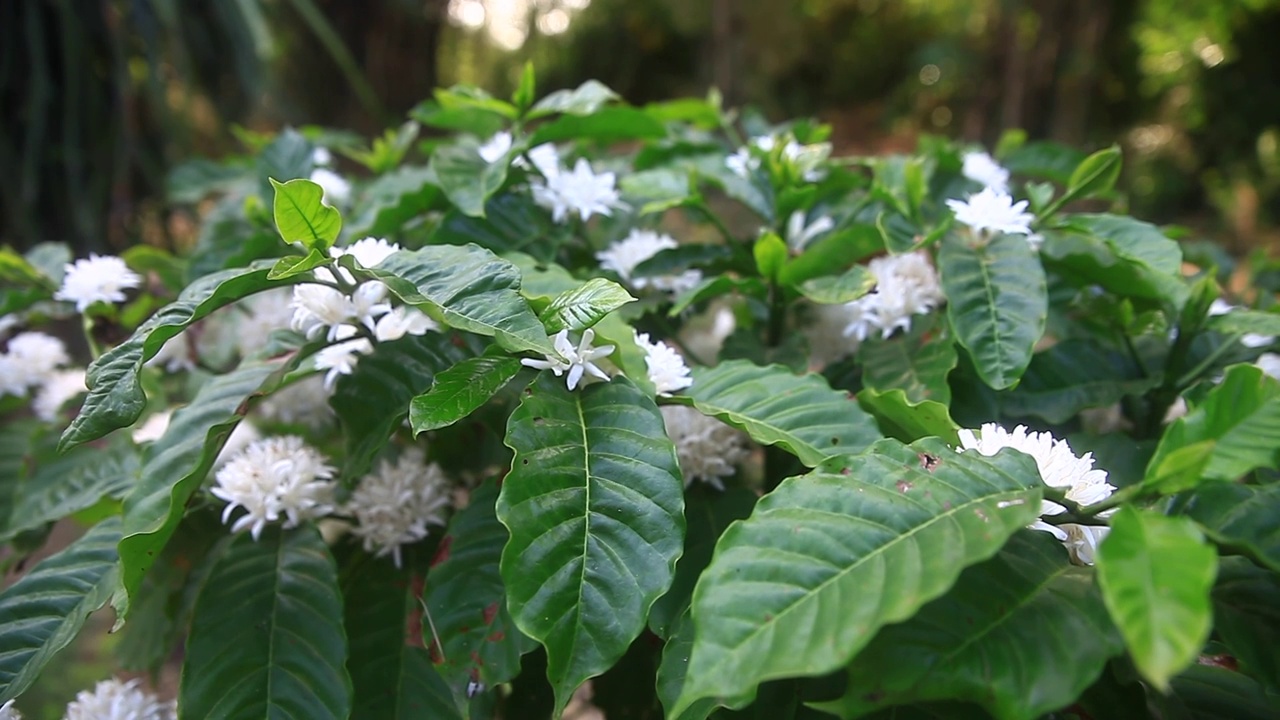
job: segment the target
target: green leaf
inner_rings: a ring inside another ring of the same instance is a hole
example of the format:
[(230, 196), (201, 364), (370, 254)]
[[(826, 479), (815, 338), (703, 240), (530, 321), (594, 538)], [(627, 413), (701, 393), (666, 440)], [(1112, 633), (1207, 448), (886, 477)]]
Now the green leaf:
[(127, 615), (127, 606), (136, 596), (142, 580), (176, 529), (188, 502), (210, 470), (221, 447), (247, 411), (246, 399), (254, 395), (268, 392), (278, 386), (293, 364), (289, 362), (249, 363), (230, 373), (213, 378), (203, 385), (190, 404), (176, 410), (164, 435), (148, 447), (144, 454), (139, 483), (125, 496), (123, 505), (124, 531), (119, 547), (122, 568), (121, 585), (124, 596), (115, 602), (120, 617)]
[(544, 328), (520, 294), (520, 272), (514, 265), (475, 245), (457, 246), (426, 246), (416, 251), (400, 251), (383, 260), (377, 267), (362, 272), (384, 282), (403, 302), (436, 310), (443, 321), (452, 328), (495, 338), (502, 347), (515, 352), (530, 351), (549, 355), (553, 350)]
[(279, 259), (268, 273), (267, 279), (273, 281), (294, 277), (310, 271), (328, 262), (328, 257), (317, 249), (313, 248), (304, 256), (291, 255)]
[[(102, 448), (80, 448), (37, 466), (34, 472), (16, 488), (12, 513), (0, 530), (0, 541), (7, 540), (21, 533), (67, 517), (93, 506), (105, 497), (117, 497), (136, 483), (139, 476), (139, 463), (136, 451), (129, 444), (121, 444), (104, 452)], [(19, 476), (16, 471), (6, 477), (16, 482)]]
[(569, 114), (542, 125), (535, 131), (529, 141), (529, 146), (536, 146), (544, 143), (571, 140), (586, 140), (604, 143), (661, 138), (667, 134), (663, 124), (642, 110), (625, 106), (604, 107), (588, 115)]
[(435, 174), (430, 168), (414, 166), (403, 166), (374, 180), (365, 188), (362, 201), (357, 205), (353, 218), (348, 224), (349, 236), (357, 238), (369, 236), (379, 237), (399, 234), (405, 226), (431, 209), (441, 194)]
[(156, 354), (164, 344), (190, 325), (217, 309), (257, 292), (274, 286), (267, 278), (272, 261), (259, 261), (249, 267), (215, 273), (200, 278), (187, 287), (174, 302), (158, 310), (124, 342), (106, 352), (88, 368), (86, 380), (89, 392), (80, 412), (62, 434), (59, 450), (64, 451), (76, 445), (99, 438), (115, 429), (131, 425), (139, 418), (146, 404), (146, 397), (141, 388), (138, 376), (144, 363)]
[(1001, 720), (1030, 720), (1071, 704), (1096, 680), (1110, 657), (1123, 653), (1123, 642), (1108, 616), (1092, 571), (1072, 565), (1059, 542), (1045, 532), (1019, 531), (994, 558), (965, 570), (948, 593), (925, 606), (910, 620), (883, 628), (848, 667), (848, 688), (838, 701), (814, 705), (847, 719), (863, 716), (879, 708), (915, 702), (948, 700), (976, 703)]
[(1188, 295), (1187, 283), (1181, 277), (1181, 250), (1177, 243), (1165, 236), (1154, 226), (1124, 216), (1079, 214), (1070, 216), (1065, 231), (1047, 231), (1041, 253), (1048, 266), (1065, 274), (1079, 275), (1078, 285), (1096, 284), (1119, 296), (1149, 299), (1180, 307)]
[(972, 451), (960, 454), (938, 439), (928, 439), (906, 446), (894, 440), (883, 440), (862, 454), (834, 459), (808, 475), (788, 479), (759, 501), (751, 517), (730, 527), (719, 541), (712, 562), (699, 581), (692, 600), (695, 637), (686, 684), (672, 716), (704, 697), (735, 708), (751, 698), (760, 682), (777, 678), (818, 675), (833, 671), (852, 659), (882, 626), (911, 618), (923, 604), (947, 592), (965, 567), (993, 556), (1013, 533), (1038, 517), (1042, 486), (1031, 458), (1008, 450), (989, 458)]
[(596, 80), (589, 80), (573, 90), (559, 90), (548, 95), (534, 105), (529, 114), (530, 119), (557, 113), (566, 113), (578, 115), (589, 115), (596, 112), (607, 103), (619, 97), (615, 92)]
[(306, 526), (289, 531), (270, 526), (256, 542), (248, 533), (239, 535), (213, 568), (198, 597), (186, 649), (178, 701), (184, 716), (206, 718), (288, 717), (315, 720), (350, 717), (352, 682), (346, 670), (347, 640), (342, 622), (343, 610), (335, 562), (316, 529)]
[(1280, 525), (1276, 521), (1276, 514), (1280, 507), (1280, 484), (1275, 483), (1259, 486), (1220, 482), (1203, 483), (1177, 500), (1175, 507), (1177, 512), (1196, 521), (1210, 538), (1229, 549), (1239, 551), (1274, 571), (1280, 573)]
[(466, 356), (455, 347), (447, 336), (434, 332), (421, 336), (409, 335), (394, 341), (376, 344), (372, 353), (361, 357), (353, 373), (340, 378), (330, 401), (343, 426), (346, 439), (346, 453), (342, 475), (345, 480), (354, 480), (367, 472), (396, 429), (401, 426), (410, 411), (411, 402), (431, 387), (436, 375), (463, 360)]
[(412, 398), (409, 408), (409, 420), (415, 434), (447, 427), (465, 418), (480, 407), (514, 378), (521, 366), (518, 358), (485, 356), (464, 360), (436, 374), (430, 390)]
[(1001, 409), (1007, 414), (1018, 417), (1037, 416), (1052, 424), (1065, 423), (1086, 408), (1103, 407), (1119, 402), (1126, 395), (1140, 395), (1159, 384), (1160, 377), (1143, 377), (1141, 371), (1125, 356), (1091, 339), (1068, 339), (1057, 343), (1052, 347), (1035, 355), (1016, 389), (1000, 397)]
[(1047, 141), (1027, 143), (1000, 155), (1003, 164), (1011, 173), (1028, 176), (1039, 179), (1047, 179), (1063, 185), (1068, 184), (1073, 173), (1085, 159), (1085, 154), (1077, 149), (1064, 145)]
[(1075, 200), (1105, 195), (1111, 192), (1120, 176), (1121, 168), (1121, 152), (1118, 146), (1113, 146), (1096, 152), (1084, 159), (1071, 174), (1067, 184), (1067, 189), (1059, 204), (1064, 205)]
[(522, 193), (503, 193), (491, 198), (486, 204), (483, 217), (471, 217), (455, 209), (448, 212), (431, 237), (432, 244), (464, 245), (473, 243), (499, 254), (518, 252), (529, 254), (541, 262), (553, 262), (561, 240), (561, 233), (552, 222), (548, 213), (538, 207), (530, 197)]
[(846, 393), (831, 389), (822, 377), (811, 373), (798, 376), (783, 366), (773, 365), (762, 367), (738, 360), (724, 362), (713, 368), (696, 368), (692, 371), (693, 383), (684, 396), (674, 396), (674, 401), (692, 405), (700, 411), (748, 433), (756, 442), (766, 445), (776, 444), (796, 456), (806, 465), (812, 467), (833, 456), (860, 452), (881, 437), (872, 418), (860, 409), (854, 399)]
[(876, 286), (876, 279), (865, 266), (856, 265), (839, 275), (828, 275), (807, 279), (795, 287), (806, 299), (819, 304), (844, 304), (864, 296)]
[(687, 675), (689, 659), (693, 647), (694, 633), (694, 625), (688, 607), (671, 626), (672, 631), (663, 651), (660, 665), (657, 674), (657, 691), (663, 707), (668, 710), (667, 717), (673, 720), (704, 720), (716, 709), (716, 702), (710, 698), (702, 698), (676, 716), (673, 711), (683, 689)]
[(498, 520), (495, 509), (498, 492), (497, 482), (491, 480), (484, 483), (472, 493), (469, 505), (452, 518), (449, 529), (428, 574), (424, 601), (434, 624), (437, 651), (441, 657), (437, 668), (456, 700), (465, 700), (468, 682), (478, 680), (491, 687), (511, 681), (520, 671), (520, 657), (536, 648), (536, 644), (516, 627), (507, 606), (505, 590), (499, 567), (501, 555), (509, 536), (507, 530)]
[(887, 339), (872, 335), (862, 345), (857, 355), (863, 366), (863, 384), (882, 393), (897, 389), (905, 393), (907, 399), (914, 403), (932, 401), (947, 406), (951, 401), (951, 391), (947, 378), (959, 361), (950, 328), (935, 315), (916, 318), (907, 332)]
[(1275, 336), (1280, 334), (1280, 313), (1238, 308), (1227, 313), (1206, 318), (1206, 326), (1210, 329), (1226, 334), (1254, 334)]
[(346, 631), (350, 644), (350, 654), (346, 661), (354, 696), (351, 717), (396, 720), (415, 720), (421, 718), (439, 718), (443, 720), (463, 720), (458, 705), (445, 680), (433, 665), (430, 653), (424, 643), (429, 626), (422, 609), (423, 575), (415, 570), (399, 569), (388, 559), (353, 553), (350, 561), (345, 562), (341, 582)]
[(110, 597), (116, 581), (117, 569), (115, 545), (120, 536), (120, 521), (110, 517), (60, 552), (44, 560), (0, 594), (0, 704), (18, 696), (29, 687), (52, 657), (75, 638), (89, 614), (103, 606)]
[(1217, 581), (1212, 592), (1214, 631), (1240, 663), (1242, 670), (1274, 690), (1280, 687), (1280, 580), (1280, 575), (1256, 566), (1242, 558), (1222, 558)]
[(539, 315), (548, 333), (554, 334), (565, 328), (577, 332), (590, 328), (615, 309), (636, 300), (620, 285), (604, 278), (593, 278), (580, 286), (559, 294)]
[(969, 351), (979, 376), (987, 385), (998, 390), (1015, 386), (1030, 362), (1034, 347), (1044, 333), (1048, 307), (1046, 277), (1036, 253), (1023, 236), (1002, 234), (981, 247), (970, 247), (952, 235), (943, 241), (938, 257), (943, 291), (948, 300), (947, 312), (958, 341)]
[(758, 278), (738, 278), (725, 274), (705, 278), (702, 282), (679, 297), (668, 312), (668, 317), (676, 317), (695, 304), (731, 293), (737, 292), (750, 297), (763, 298), (767, 292), (767, 285)]
[(619, 188), (628, 199), (643, 203), (640, 210), (641, 215), (663, 211), (689, 202), (696, 198), (696, 189), (687, 170), (676, 168), (662, 167), (624, 175), (619, 181)]
[[(1174, 422), (1165, 432), (1148, 466), (1144, 483), (1163, 492), (1175, 492), (1207, 480), (1233, 480), (1258, 467), (1276, 468), (1280, 461), (1280, 384), (1256, 366), (1247, 364), (1229, 367), (1224, 380), (1207, 395), (1204, 401), (1188, 414)], [(1179, 451), (1195, 446), (1195, 453)], [(1178, 472), (1187, 468), (1193, 472)]]
[(509, 421), (506, 442), (515, 452), (512, 468), (502, 484), (496, 515), (512, 534), (502, 554), (501, 571), (507, 588), (508, 606), (518, 628), (547, 647), (548, 677), (555, 691), (557, 712), (563, 709), (581, 682), (612, 667), (643, 629), (651, 606), (670, 586), (685, 534), (683, 487), (673, 445), (666, 437), (663, 419), (651, 398), (623, 376), (570, 393), (561, 380), (544, 373), (528, 391)]
[(829, 275), (834, 272), (847, 270), (855, 263), (884, 249), (880, 233), (873, 225), (857, 224), (831, 233), (806, 247), (801, 254), (789, 260), (779, 274), (778, 280), (781, 284), (794, 287), (809, 279)]
[(484, 216), (486, 200), (501, 187), (507, 176), (508, 164), (504, 162), (489, 163), (479, 154), (478, 145), (472, 140), (439, 147), (433, 152), (428, 169), (435, 173), (438, 184), (450, 201), (464, 214), (470, 216)]
[(925, 437), (939, 437), (954, 445), (959, 445), (959, 427), (951, 417), (947, 406), (939, 402), (928, 400), (913, 402), (901, 388), (880, 392), (872, 388), (865, 388), (856, 395), (859, 405), (874, 417), (884, 434), (904, 442), (912, 442)]
[(1168, 690), (1169, 679), (1193, 663), (1209, 633), (1212, 622), (1210, 595), (1217, 569), (1217, 554), (1191, 520), (1153, 515), (1124, 505), (1111, 519), (1111, 531), (1100, 546), (1097, 558), (1098, 578), (1108, 610), (1119, 628), (1136, 666), (1142, 676), (1163, 692)]
[(536, 76), (533, 62), (529, 61), (524, 64), (519, 83), (512, 96), (512, 103), (521, 114), (528, 110), (532, 105), (536, 97)]
[(1174, 707), (1162, 713), (1160, 717), (1214, 720), (1272, 720), (1280, 714), (1280, 700), (1244, 674), (1225, 668), (1196, 664), (1171, 681), (1172, 703)]
[(757, 269), (760, 275), (771, 282), (776, 280), (779, 273), (789, 257), (787, 245), (776, 233), (766, 232), (756, 241), (753, 247), (753, 254)]
[(283, 184), (271, 178), (271, 183), (275, 190), (273, 214), (277, 229), (285, 243), (299, 243), (305, 248), (323, 253), (331, 247), (341, 231), (342, 221), (340, 212), (323, 202), (323, 190), (320, 185), (306, 179), (289, 180)]

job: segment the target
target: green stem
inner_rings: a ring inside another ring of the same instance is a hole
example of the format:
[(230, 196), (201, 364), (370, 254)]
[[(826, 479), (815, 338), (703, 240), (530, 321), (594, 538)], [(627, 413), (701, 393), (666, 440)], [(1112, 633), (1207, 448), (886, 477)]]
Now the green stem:
[(1243, 336), (1240, 332), (1231, 335), (1208, 356), (1188, 372), (1179, 377), (1174, 387), (1178, 391), (1185, 389), (1198, 377), (1224, 355), (1232, 350)]

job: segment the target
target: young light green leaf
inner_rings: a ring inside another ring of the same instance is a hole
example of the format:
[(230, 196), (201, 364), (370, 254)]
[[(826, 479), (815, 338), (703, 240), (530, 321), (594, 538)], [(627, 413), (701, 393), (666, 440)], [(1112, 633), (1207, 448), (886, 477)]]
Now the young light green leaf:
[(1047, 285), (1045, 274), (1038, 257), (1022, 236), (1001, 234), (983, 246), (971, 247), (953, 235), (944, 240), (937, 256), (943, 290), (948, 300), (947, 314), (959, 342), (969, 351), (979, 376), (990, 387), (999, 390), (1015, 386), (1030, 362), (1034, 347), (1044, 333), (1048, 310)]
[(518, 628), (547, 647), (548, 677), (554, 689), (557, 713), (563, 709), (581, 682), (612, 667), (643, 629), (651, 606), (670, 586), (684, 538), (683, 486), (673, 446), (666, 436), (663, 419), (652, 399), (623, 376), (571, 392), (561, 380), (544, 373), (528, 391), (508, 423), (506, 443), (515, 451), (512, 469), (502, 484), (496, 515), (512, 534), (502, 554), (501, 571), (507, 590), (507, 603)]
[(965, 570), (948, 593), (923, 607), (912, 619), (883, 628), (848, 667), (848, 687), (840, 700), (813, 705), (849, 720), (881, 708), (909, 703), (948, 700), (976, 703), (1001, 720), (1030, 720), (1073, 703), (1102, 671), (1108, 659), (1123, 652), (1124, 644), (1110, 620), (1091, 571), (1072, 565), (1059, 543), (1045, 532), (1020, 530), (994, 558)]
[(787, 245), (776, 233), (766, 232), (759, 237), (753, 247), (753, 254), (758, 272), (765, 280), (774, 281), (789, 257)]
[(512, 96), (512, 103), (518, 110), (522, 114), (531, 107), (536, 97), (536, 76), (533, 62), (529, 61), (524, 65), (521, 75), (520, 81)]
[(1084, 159), (1071, 174), (1065, 194), (1059, 202), (1059, 207), (1075, 200), (1105, 195), (1110, 192), (1119, 178), (1121, 170), (1121, 152), (1118, 146), (1113, 146), (1096, 152)]
[(1217, 568), (1217, 553), (1190, 519), (1160, 516), (1124, 506), (1111, 519), (1111, 531), (1100, 547), (1097, 558), (1098, 578), (1109, 613), (1119, 628), (1135, 664), (1142, 676), (1162, 691), (1168, 690), (1170, 679), (1195, 661), (1213, 623), (1210, 596)]
[(881, 437), (873, 421), (848, 394), (831, 389), (823, 378), (814, 374), (796, 375), (781, 365), (759, 366), (743, 360), (725, 361), (714, 368), (695, 368), (692, 373), (694, 382), (684, 395), (674, 396), (674, 401), (692, 405), (705, 414), (714, 416), (732, 426), (747, 432), (755, 441), (765, 445), (776, 444), (795, 455), (806, 465), (812, 467), (831, 456), (861, 452)]
[(324, 192), (320, 185), (307, 179), (296, 179), (281, 183), (271, 178), (270, 183), (275, 190), (273, 214), (277, 229), (285, 243), (299, 243), (305, 248), (325, 253), (333, 244), (341, 231), (342, 221), (339, 211), (323, 201)]
[(480, 407), (514, 378), (521, 366), (517, 357), (490, 357), (486, 356), (467, 359), (438, 373), (429, 391), (412, 398), (409, 408), (409, 421), (415, 435), (428, 431), (447, 427), (463, 419)]
[(750, 518), (731, 526), (719, 540), (712, 562), (699, 581), (693, 597), (694, 643), (684, 690), (669, 715), (676, 715), (706, 697), (734, 708), (750, 700), (759, 684), (769, 679), (818, 675), (833, 671), (854, 657), (882, 626), (908, 619), (924, 604), (948, 591), (964, 567), (993, 556), (1013, 533), (1036, 518), (1041, 498), (1040, 478), (1030, 457), (1006, 450), (990, 458), (971, 451), (959, 454), (939, 439), (926, 439), (908, 446), (894, 440), (882, 440), (860, 455), (832, 459), (810, 474), (788, 479), (760, 500)]
[[(1280, 463), (1280, 383), (1253, 364), (1230, 366), (1223, 381), (1206, 396), (1205, 400), (1186, 416), (1175, 421), (1165, 432), (1148, 466), (1144, 484), (1167, 493), (1176, 492), (1207, 480), (1234, 480), (1253, 469), (1261, 467), (1276, 468)], [(1178, 451), (1193, 446), (1199, 449), (1191, 454)], [(1179, 472), (1189, 468), (1194, 472)]]
[(268, 273), (267, 279), (273, 281), (294, 277), (310, 271), (328, 262), (328, 257), (318, 249), (313, 248), (304, 256), (291, 255), (279, 259)]
[(316, 529), (307, 526), (286, 532), (270, 526), (257, 541), (247, 533), (239, 535), (214, 566), (197, 599), (186, 649), (178, 701), (184, 716), (207, 718), (285, 717), (318, 720), (348, 718), (352, 711), (352, 682), (346, 670), (347, 640), (342, 621), (343, 609), (335, 562)]
[(947, 405), (932, 400), (912, 401), (903, 389), (894, 389), (883, 393), (868, 387), (856, 394), (859, 405), (874, 417), (884, 435), (905, 442), (913, 442), (925, 437), (939, 437), (954, 445), (959, 445), (959, 427), (951, 417)]
[(1242, 552), (1260, 564), (1280, 574), (1280, 524), (1276, 520), (1276, 513), (1280, 506), (1280, 484), (1274, 483), (1258, 486), (1224, 482), (1206, 482), (1176, 500), (1174, 507), (1177, 513), (1194, 519), (1211, 539), (1227, 548)]
[(121, 524), (118, 518), (112, 517), (100, 523), (79, 539), (60, 552), (44, 560), (0, 594), (0, 691), (0, 705), (27, 690), (54, 655), (74, 640), (89, 614), (103, 606), (114, 591), (117, 575), (115, 544), (119, 540)]
[(819, 304), (844, 304), (864, 296), (876, 286), (876, 279), (865, 266), (856, 265), (839, 275), (827, 275), (806, 279), (795, 287), (806, 299)]
[(565, 329), (577, 332), (590, 328), (615, 309), (637, 300), (620, 285), (604, 278), (593, 278), (580, 286), (561, 293), (540, 313), (540, 318), (548, 333), (553, 334)]

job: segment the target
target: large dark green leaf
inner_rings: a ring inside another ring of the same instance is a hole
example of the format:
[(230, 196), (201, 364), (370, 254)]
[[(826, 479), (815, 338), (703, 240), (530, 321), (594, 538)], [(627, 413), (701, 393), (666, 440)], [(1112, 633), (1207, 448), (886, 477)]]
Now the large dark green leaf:
[(694, 626), (689, 608), (686, 606), (681, 614), (669, 625), (670, 635), (664, 648), (657, 676), (657, 692), (664, 708), (668, 710), (668, 717), (674, 720), (704, 720), (716, 707), (715, 700), (708, 698), (701, 699), (677, 715), (671, 712), (679, 698), (685, 682), (694, 638)]
[(457, 246), (427, 246), (415, 251), (400, 251), (383, 260), (377, 268), (365, 271), (383, 282), (406, 303), (428, 307), (437, 311), (446, 324), (456, 329), (493, 337), (506, 349), (514, 351), (534, 351), (545, 354), (553, 351), (544, 328), (520, 294), (520, 272), (514, 265), (475, 245)]
[(1034, 347), (1044, 333), (1048, 307), (1046, 278), (1038, 257), (1023, 236), (1001, 234), (985, 245), (973, 248), (954, 236), (943, 241), (938, 257), (942, 287), (948, 301), (948, 315), (958, 341), (969, 351), (980, 378), (989, 386), (998, 390), (1014, 386), (1030, 363)]
[(270, 526), (256, 542), (249, 533), (240, 534), (214, 566), (198, 597), (186, 650), (178, 702), (185, 718), (292, 718), (312, 720), (349, 717), (352, 710), (352, 682), (346, 671), (347, 640), (343, 625), (343, 607), (338, 585), (336, 564), (316, 529), (307, 526), (289, 531)]
[(468, 682), (477, 680), (491, 687), (508, 682), (519, 672), (521, 656), (537, 646), (515, 626), (508, 610), (504, 586), (499, 567), (502, 550), (508, 538), (508, 531), (497, 519), (495, 508), (498, 491), (496, 481), (487, 481), (473, 492), (468, 506), (453, 517), (447, 534), (428, 574), (424, 601), (432, 616), (440, 659), (438, 669), (456, 699), (465, 699)]
[(473, 243), (496, 253), (523, 252), (544, 262), (552, 262), (559, 244), (559, 235), (546, 212), (537, 206), (530, 197), (522, 193), (503, 193), (491, 198), (486, 204), (483, 217), (471, 217), (455, 209), (447, 213), (431, 237), (434, 244), (464, 245)]
[(946, 592), (965, 567), (993, 556), (1013, 533), (1036, 518), (1041, 498), (1040, 478), (1029, 456), (1005, 450), (991, 458), (971, 451), (961, 454), (932, 437), (908, 446), (894, 440), (882, 440), (860, 455), (832, 459), (810, 474), (789, 479), (761, 499), (751, 517), (730, 527), (720, 539), (710, 566), (701, 576), (693, 598), (695, 642), (684, 689), (673, 715), (703, 698), (714, 698), (721, 704), (738, 707), (751, 698), (760, 682), (777, 678), (818, 675), (833, 671), (854, 657), (882, 626), (910, 618), (924, 604)]
[(777, 444), (811, 467), (832, 456), (860, 452), (881, 437), (872, 418), (859, 407), (855, 399), (843, 392), (832, 390), (822, 377), (814, 374), (796, 375), (783, 366), (773, 365), (762, 367), (740, 360), (724, 362), (713, 368), (697, 368), (692, 371), (693, 383), (684, 396), (676, 396), (673, 400), (692, 405), (698, 409), (748, 433), (757, 442), (767, 445)]
[(175, 411), (165, 434), (149, 446), (144, 455), (139, 483), (124, 497), (124, 535), (119, 546), (122, 565), (121, 582), (124, 595), (115, 602), (118, 614), (124, 615), (142, 580), (177, 527), (187, 503), (207, 474), (224, 442), (247, 411), (246, 399), (275, 388), (292, 366), (293, 362), (264, 362), (247, 364), (228, 374), (215, 377), (204, 385), (190, 404)]
[(1064, 230), (1047, 232), (1042, 254), (1055, 269), (1080, 277), (1081, 284), (1096, 284), (1120, 296), (1147, 299), (1180, 306), (1188, 294), (1187, 285), (1180, 275), (1182, 255), (1178, 243), (1166, 237), (1154, 226), (1124, 216), (1083, 214), (1071, 216)]
[(1145, 513), (1125, 505), (1111, 519), (1111, 531), (1100, 547), (1097, 558), (1098, 576), (1108, 610), (1119, 628), (1136, 666), (1145, 678), (1162, 691), (1167, 690), (1170, 678), (1193, 663), (1209, 633), (1212, 617), (1209, 597), (1217, 570), (1217, 554), (1191, 520)]
[(138, 479), (139, 462), (136, 450), (129, 444), (121, 443), (105, 452), (98, 448), (81, 447), (38, 466), (33, 474), (22, 482), (14, 500), (12, 515), (0, 529), (0, 540), (5, 540), (25, 531), (56, 521), (92, 506), (105, 497), (117, 497), (132, 486)]
[(1125, 357), (1091, 340), (1072, 339), (1060, 342), (1033, 357), (1017, 388), (1000, 397), (1001, 407), (1008, 414), (1019, 417), (1036, 416), (1055, 424), (1064, 423), (1086, 408), (1109, 406), (1127, 395), (1139, 395), (1158, 384), (1159, 377), (1146, 377)]
[(861, 717), (881, 707), (924, 701), (947, 700), (974, 702), (1002, 720), (1028, 720), (1069, 705), (1100, 675), (1109, 657), (1123, 653), (1123, 643), (1109, 618), (1091, 571), (1071, 564), (1060, 543), (1046, 533), (1027, 530), (1018, 532), (995, 558), (966, 569), (950, 592), (922, 608), (912, 619), (882, 629), (849, 666), (849, 685), (841, 700), (819, 706), (844, 718)]
[(365, 189), (364, 198), (356, 208), (356, 212), (349, 224), (349, 237), (356, 237), (398, 235), (405, 225), (431, 208), (440, 194), (435, 174), (428, 167), (404, 166), (377, 178)]
[(1222, 558), (1217, 582), (1212, 592), (1214, 615), (1214, 630), (1239, 661), (1243, 670), (1274, 690), (1280, 689), (1280, 575), (1257, 566), (1242, 558)]
[(1171, 694), (1166, 702), (1159, 703), (1173, 705), (1162, 713), (1161, 717), (1186, 718), (1193, 720), (1273, 720), (1280, 715), (1280, 700), (1244, 674), (1225, 668), (1196, 664), (1171, 681)]
[(429, 170), (435, 174), (436, 181), (450, 201), (464, 214), (470, 216), (484, 216), (486, 200), (503, 185), (507, 174), (508, 164), (504, 162), (489, 163), (480, 155), (478, 147), (474, 140), (464, 141), (436, 148), (431, 157)]
[(1207, 395), (1204, 401), (1188, 414), (1174, 422), (1165, 432), (1148, 466), (1145, 482), (1166, 492), (1172, 492), (1208, 480), (1234, 480), (1253, 469), (1262, 467), (1275, 468), (1280, 464), (1280, 384), (1255, 365), (1237, 365), (1228, 369), (1224, 380)]
[(1280, 573), (1280, 522), (1276, 521), (1280, 513), (1280, 484), (1274, 483), (1261, 486), (1253, 486), (1221, 482), (1209, 482), (1201, 485), (1181, 498), (1176, 505), (1178, 512), (1195, 520), (1214, 541), (1231, 549), (1240, 551), (1276, 572)]
[(463, 360), (465, 356), (450, 340), (448, 336), (438, 333), (428, 333), (422, 336), (408, 335), (395, 341), (378, 343), (371, 354), (361, 357), (354, 373), (341, 377), (329, 402), (344, 426), (347, 451), (343, 467), (343, 478), (354, 479), (364, 474), (409, 413), (411, 401), (431, 387), (436, 374)]
[(89, 367), (86, 379), (89, 392), (80, 412), (63, 433), (60, 445), (61, 450), (98, 438), (118, 428), (128, 426), (138, 419), (147, 402), (138, 377), (144, 363), (156, 354), (164, 344), (191, 324), (217, 309), (249, 295), (287, 282), (274, 283), (267, 281), (267, 275), (274, 263), (270, 261), (259, 261), (246, 268), (217, 272), (198, 279), (186, 288), (174, 302), (160, 309), (138, 328), (128, 340), (105, 353)]
[(904, 391), (908, 399), (915, 403), (933, 401), (946, 405), (950, 403), (951, 391), (946, 378), (957, 364), (958, 359), (950, 329), (935, 316), (917, 317), (908, 332), (888, 339), (873, 337), (864, 342), (859, 350), (858, 357), (862, 364), (864, 384), (882, 393), (897, 389)]
[(0, 704), (15, 697), (28, 688), (51, 658), (74, 639), (89, 614), (104, 605), (113, 592), (117, 576), (115, 545), (120, 537), (120, 521), (113, 517), (99, 524), (65, 549), (43, 561), (0, 595)]
[(350, 640), (350, 655), (347, 661), (354, 697), (351, 717), (355, 720), (415, 720), (420, 718), (461, 719), (462, 715), (445, 680), (433, 666), (430, 652), (426, 646), (430, 626), (422, 609), (423, 575), (415, 569), (399, 569), (387, 558), (377, 558), (362, 554), (347, 561), (341, 582), (344, 595), (345, 627)]
[(673, 446), (666, 436), (663, 419), (652, 399), (623, 376), (570, 393), (562, 380), (544, 372), (509, 419), (506, 442), (515, 452), (512, 470), (504, 480), (497, 506), (498, 518), (512, 534), (502, 555), (501, 572), (507, 588), (508, 606), (518, 627), (547, 647), (548, 674), (561, 710), (582, 681), (611, 667), (643, 629), (651, 606), (670, 586), (684, 539), (683, 485)]
[(446, 427), (468, 416), (491, 398), (515, 377), (521, 366), (518, 358), (482, 356), (465, 360), (437, 373), (430, 390), (412, 398), (409, 408), (409, 420), (415, 434)]

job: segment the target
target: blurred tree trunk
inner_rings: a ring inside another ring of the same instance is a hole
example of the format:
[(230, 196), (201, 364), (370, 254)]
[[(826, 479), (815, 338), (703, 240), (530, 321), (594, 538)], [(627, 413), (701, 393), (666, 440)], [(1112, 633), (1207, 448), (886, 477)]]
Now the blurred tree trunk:
[(735, 107), (742, 102), (740, 83), (737, 82), (737, 48), (738, 24), (735, 0), (713, 0), (711, 12), (712, 37), (711, 48), (712, 85), (721, 91), (726, 107)]

